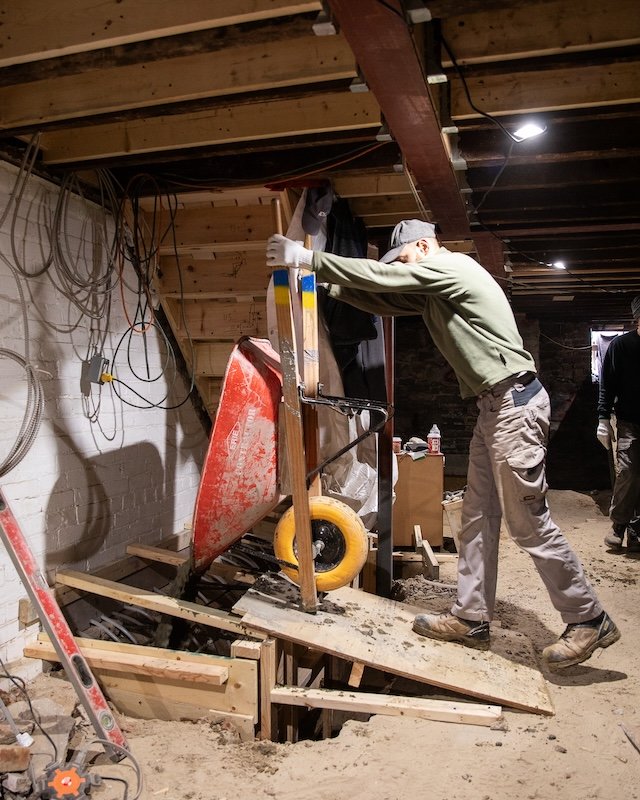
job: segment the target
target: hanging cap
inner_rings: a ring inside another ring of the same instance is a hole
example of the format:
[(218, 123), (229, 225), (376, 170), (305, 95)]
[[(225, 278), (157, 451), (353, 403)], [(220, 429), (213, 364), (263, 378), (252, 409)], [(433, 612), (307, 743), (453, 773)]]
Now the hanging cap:
[(305, 233), (314, 237), (320, 231), (322, 224), (331, 211), (334, 199), (333, 188), (329, 185), (324, 186), (307, 188), (305, 206), (302, 217), (302, 226)]
[(633, 298), (631, 302), (631, 307), (633, 319), (636, 320), (640, 319), (640, 295)]
[(435, 225), (421, 220), (411, 219), (402, 221), (395, 226), (391, 238), (391, 249), (379, 260), (384, 263), (390, 263), (395, 261), (401, 250), (406, 244), (417, 241), (424, 238), (433, 238), (436, 236)]

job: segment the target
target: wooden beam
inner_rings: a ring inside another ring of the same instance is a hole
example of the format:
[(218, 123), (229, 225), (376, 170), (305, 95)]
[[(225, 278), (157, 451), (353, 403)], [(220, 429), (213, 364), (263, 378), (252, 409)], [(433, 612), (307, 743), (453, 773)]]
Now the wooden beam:
[(122, 602), (146, 608), (193, 622), (220, 629), (248, 635), (260, 639), (263, 635), (244, 625), (236, 617), (221, 611), (153, 592), (70, 570), (61, 570), (56, 573), (56, 581), (61, 584)]
[(271, 272), (266, 265), (264, 251), (264, 241), (262, 241), (262, 251), (243, 251), (240, 244), (235, 252), (217, 254), (206, 259), (195, 258), (188, 253), (180, 257), (178, 265), (175, 256), (162, 256), (157, 276), (153, 281), (160, 295), (167, 296), (192, 298), (233, 293), (234, 295), (266, 292)]
[[(222, 340), (235, 341), (243, 335), (265, 338), (267, 334), (266, 308), (264, 303), (224, 301), (218, 300), (184, 300), (182, 313), (176, 313), (175, 318), (177, 327), (176, 332), (178, 336), (185, 336), (187, 331), (193, 339), (204, 340)], [(177, 300), (168, 300), (167, 303), (177, 303)]]
[[(221, 50), (174, 58), (80, 72), (0, 88), (0, 129), (4, 130), (170, 104), (325, 81), (347, 80), (358, 75), (353, 56), (346, 42), (340, 36), (320, 37), (310, 35), (258, 44), (247, 44)], [(96, 91), (96, 80), (100, 85), (100, 91)]]
[(49, 165), (101, 160), (130, 155), (258, 140), (268, 140), (283, 137), (341, 131), (376, 128), (381, 124), (379, 107), (372, 93), (355, 95), (346, 91), (342, 93), (326, 93), (294, 99), (287, 99), (226, 106), (209, 110), (172, 116), (161, 116), (119, 123), (96, 124), (91, 127), (89, 136), (86, 129), (65, 129), (43, 133), (40, 142), (45, 163)]
[(396, 0), (384, 3), (372, 3), (368, 0), (328, 0), (329, 5), (353, 51), (366, 82), (377, 99), (385, 119), (411, 170), (418, 188), (423, 192), (428, 207), (438, 209), (438, 222), (444, 235), (453, 238), (465, 238), (469, 233), (469, 224), (466, 210), (444, 142), (439, 119), (432, 100), (412, 33), (406, 23), (402, 4)]
[[(574, 52), (581, 52), (640, 44), (640, 16), (637, 12), (637, 0), (616, 0), (615, 6), (609, 6), (598, 0), (554, 0), (541, 7), (528, 3), (499, 10), (493, 9), (448, 18), (442, 22), (442, 34), (460, 65), (537, 57)], [(453, 66), (447, 54), (443, 51), (442, 62), (445, 67)]]
[(313, 708), (322, 708), (359, 713), (380, 714), (392, 716), (402, 716), (459, 723), (490, 726), (501, 718), (502, 710), (500, 706), (436, 700), (350, 691), (325, 689), (313, 689), (284, 686), (276, 686), (271, 692), (271, 702)]
[(331, 181), (337, 194), (344, 198), (349, 198), (376, 196), (381, 194), (388, 195), (402, 195), (411, 193), (411, 186), (405, 173), (377, 175), (373, 174), (359, 175), (337, 175)]
[[(637, 79), (640, 72), (640, 61), (620, 61), (602, 65), (580, 66), (565, 66), (555, 69), (505, 73), (501, 75), (467, 76), (466, 82), (474, 104), (488, 114), (495, 116), (623, 104), (640, 102), (640, 84)], [(451, 76), (451, 115), (454, 120), (472, 119), (481, 116), (469, 105), (466, 94), (459, 78)]]
[[(131, 555), (135, 555), (146, 560), (178, 567), (188, 560), (189, 556), (176, 553), (162, 548), (141, 544), (129, 544), (126, 552)], [(207, 574), (220, 576), (228, 580), (232, 580), (249, 585), (255, 583), (255, 578), (235, 565), (213, 562), (206, 571)]]
[(277, 645), (276, 640), (269, 638), (262, 642), (259, 665), (260, 669), (260, 738), (264, 740), (277, 740), (277, 715), (273, 713), (271, 695), (276, 683), (277, 665)]
[[(224, 667), (201, 662), (195, 664), (184, 661), (168, 659), (154, 653), (155, 648), (149, 647), (147, 654), (142, 655), (138, 653), (127, 651), (125, 643), (117, 653), (88, 648), (82, 645), (83, 639), (78, 639), (83, 656), (90, 666), (108, 669), (115, 672), (134, 673), (166, 679), (186, 680), (220, 686), (227, 682), (230, 672)], [(52, 644), (41, 641), (37, 641), (25, 647), (23, 656), (57, 662), (59, 658)]]
[(104, 0), (99, 4), (86, 0), (29, 0), (28, 3), (8, 3), (3, 9), (0, 43), (0, 67), (161, 37), (320, 10), (322, 6), (321, 1), (294, 2), (290, 0), (218, 0), (214, 3), (203, 0), (182, 0), (178, 3), (158, 3), (151, 0), (140, 0), (124, 6), (117, 0)]

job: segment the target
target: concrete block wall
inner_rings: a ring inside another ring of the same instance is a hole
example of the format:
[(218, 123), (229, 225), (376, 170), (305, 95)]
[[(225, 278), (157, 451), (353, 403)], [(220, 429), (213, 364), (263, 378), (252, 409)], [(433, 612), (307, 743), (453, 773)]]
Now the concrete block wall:
[[(15, 276), (16, 261), (32, 274), (49, 254), (54, 212), (60, 189), (36, 177), (29, 177), (14, 221), (15, 201), (12, 197), (19, 171), (16, 167), (0, 161), (0, 219), (9, 208), (0, 230), (0, 350), (26, 355), (20, 289), (27, 305), (30, 362), (36, 367), (44, 392), (44, 414), (36, 440), (22, 461), (0, 480), (0, 486), (42, 570), (50, 577), (62, 565), (88, 572), (124, 556), (128, 542), (156, 542), (191, 523), (207, 437), (189, 399), (173, 411), (162, 407), (178, 405), (190, 388), (180, 377), (174, 376), (165, 361), (166, 348), (156, 326), (124, 339), (114, 366), (114, 354), (129, 325), (115, 274), (109, 314), (89, 316), (78, 309), (60, 289), (61, 280), (54, 265), (38, 277)], [(0, 545), (0, 658), (24, 675), (39, 669), (40, 662), (20, 660), (25, 642), (37, 635), (37, 625), (22, 630), (18, 622), (18, 600), (27, 595), (4, 547)], [(62, 238), (68, 261), (79, 275), (89, 275), (99, 262), (101, 275), (107, 258), (96, 206), (74, 195), (67, 205)], [(0, 462), (4, 461), (16, 439), (25, 411), (27, 381), (23, 365), (0, 351)], [(130, 389), (115, 383), (123, 399), (117, 398), (113, 385), (87, 382), (86, 365), (96, 346)], [(136, 307), (135, 280), (131, 267), (125, 274), (124, 300), (130, 320)]]

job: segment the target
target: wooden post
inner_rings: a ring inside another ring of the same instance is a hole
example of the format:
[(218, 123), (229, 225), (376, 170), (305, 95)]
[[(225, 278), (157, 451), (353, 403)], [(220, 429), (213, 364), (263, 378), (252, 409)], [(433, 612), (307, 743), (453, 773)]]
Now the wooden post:
[(271, 698), (271, 693), (276, 684), (276, 640), (268, 639), (261, 643), (260, 660), (260, 739), (273, 741), (277, 740), (277, 729), (276, 720), (273, 713)]
[[(378, 438), (378, 543), (376, 566), (376, 594), (383, 597), (390, 597), (393, 574), (392, 484), (392, 453), (393, 419), (388, 419)], [(387, 393), (388, 403), (393, 404), (394, 366), (394, 319), (388, 317), (383, 320), (385, 343), (385, 360)]]

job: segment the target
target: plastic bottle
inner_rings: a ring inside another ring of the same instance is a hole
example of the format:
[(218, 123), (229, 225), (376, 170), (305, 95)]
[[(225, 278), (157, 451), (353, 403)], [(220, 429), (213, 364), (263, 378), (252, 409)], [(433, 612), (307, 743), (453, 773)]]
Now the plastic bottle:
[(432, 454), (440, 454), (440, 449), (441, 437), (439, 428), (435, 423), (429, 432), (427, 438), (428, 452)]

